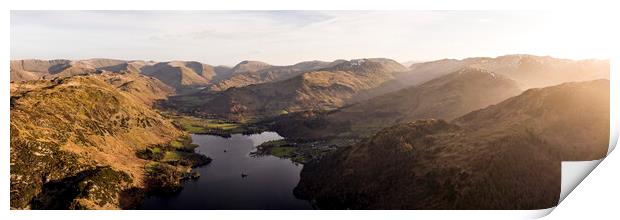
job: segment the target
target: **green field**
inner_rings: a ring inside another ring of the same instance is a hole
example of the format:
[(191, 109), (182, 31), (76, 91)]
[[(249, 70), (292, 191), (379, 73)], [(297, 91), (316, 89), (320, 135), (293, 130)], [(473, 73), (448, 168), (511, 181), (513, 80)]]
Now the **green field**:
[(270, 154), (277, 157), (284, 158), (290, 158), (295, 151), (296, 150), (295, 147), (291, 147), (283, 146), (281, 147), (274, 147), (270, 148)]
[(211, 119), (205, 119), (196, 117), (188, 116), (173, 116), (172, 118), (174, 122), (178, 125), (184, 130), (191, 133), (209, 133), (214, 132), (237, 133), (241, 133), (245, 131), (245, 130), (241, 124), (236, 123), (223, 120)]

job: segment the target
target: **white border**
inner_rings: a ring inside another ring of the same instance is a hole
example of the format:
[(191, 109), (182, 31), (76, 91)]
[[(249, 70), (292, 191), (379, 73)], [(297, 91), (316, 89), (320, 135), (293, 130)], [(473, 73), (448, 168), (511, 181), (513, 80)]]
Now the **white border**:
[[(609, 12), (620, 8), (611, 1), (575, 1), (571, 0), (557, 1), (546, 1), (526, 0), (506, 2), (505, 1), (477, 0), (462, 1), (456, 0), (430, 1), (383, 0), (379, 1), (345, 1), (323, 0), (290, 1), (264, 0), (259, 1), (245, 0), (211, 1), (165, 1), (161, 0), (145, 1), (110, 0), (93, 2), (72, 0), (38, 1), (32, 0), (11, 1), (2, 12), (1, 20), (4, 30), (9, 30), (10, 9), (37, 9), (42, 10), (59, 9), (119, 9), (123, 10), (134, 9), (194, 10), (199, 9), (243, 9), (250, 10), (283, 9), (316, 9), (325, 10), (329, 9), (370, 10), (402, 10), (406, 9), (425, 10), (573, 10), (578, 17), (581, 10), (599, 10)], [(0, 202), (4, 219), (117, 219), (121, 218), (144, 219), (191, 219), (195, 218), (218, 219), (260, 218), (279, 219), (316, 219), (325, 217), (347, 219), (377, 219), (382, 218), (407, 219), (418, 217), (425, 219), (447, 218), (470, 219), (525, 218), (540, 217), (549, 213), (553, 209), (532, 211), (121, 211), (8, 211), (9, 203), (9, 145), (9, 88), (3, 88), (0, 95), (3, 99), (1, 104), (0, 140), (4, 140), (0, 162), (2, 166), (0, 176), (7, 178), (1, 182), (3, 198)], [(612, 113), (611, 117), (612, 141), (617, 142), (619, 119), (614, 113), (618, 112), (619, 83), (617, 65), (619, 48), (617, 44), (609, 46), (616, 53), (611, 57), (612, 65)], [(1, 52), (4, 62), (0, 62), (4, 71), (0, 76), (3, 87), (8, 87), (10, 51), (6, 49)], [(3, 48), (10, 48), (8, 31), (2, 35)], [(572, 210), (564, 210), (571, 216), (570, 212), (579, 213), (592, 210), (581, 210), (577, 208)], [(610, 33), (618, 39), (617, 27), (610, 27)], [(606, 180), (604, 176), (597, 176), (598, 180), (613, 182), (614, 176)], [(591, 206), (598, 214), (606, 212), (595, 208), (599, 206)], [(608, 198), (607, 204), (615, 203), (615, 198)], [(607, 175), (612, 168), (607, 167)], [(574, 195), (570, 199), (579, 200)], [(606, 210), (611, 214), (615, 210)], [(596, 204), (602, 201), (592, 201)], [(618, 22), (618, 15), (614, 15)]]

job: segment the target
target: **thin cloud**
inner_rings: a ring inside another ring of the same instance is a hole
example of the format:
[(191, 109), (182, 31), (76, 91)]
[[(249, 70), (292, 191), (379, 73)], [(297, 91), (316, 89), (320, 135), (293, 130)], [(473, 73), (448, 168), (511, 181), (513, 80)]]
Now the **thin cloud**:
[[(386, 57), (398, 60), (428, 60), (446, 58), (461, 58), (473, 56), (494, 56), (512, 53), (527, 53), (571, 58), (600, 57), (605, 55), (605, 43), (611, 39), (592, 37), (604, 35), (600, 17), (588, 16), (586, 21), (575, 22), (569, 15), (560, 15), (543, 12), (532, 12), (440, 11), (11, 11), (11, 59), (35, 58), (48, 59), (58, 58), (79, 59), (94, 57), (111, 57), (127, 59), (164, 60), (190, 59), (213, 64), (232, 65), (242, 60), (255, 59), (279, 65), (288, 64), (306, 60), (323, 60), (350, 59), (364, 57)], [(589, 34), (575, 35), (574, 30), (587, 29)], [(261, 51), (256, 54), (249, 51)]]

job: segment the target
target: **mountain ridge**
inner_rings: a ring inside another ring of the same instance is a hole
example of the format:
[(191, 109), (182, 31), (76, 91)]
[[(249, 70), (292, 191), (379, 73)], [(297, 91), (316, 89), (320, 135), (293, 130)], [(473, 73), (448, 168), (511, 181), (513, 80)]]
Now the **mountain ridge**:
[[(269, 117), (290, 112), (315, 109), (330, 109), (342, 106), (358, 92), (375, 87), (379, 84), (393, 78), (395, 66), (401, 69), (405, 68), (394, 61), (380, 60), (369, 60), (359, 67), (352, 64), (354, 61), (341, 62), (332, 69), (325, 69), (307, 72), (285, 80), (258, 84), (254, 84), (243, 87), (234, 87), (221, 91), (214, 92), (207, 90), (191, 94), (171, 97), (166, 105), (170, 107), (176, 106), (180, 111), (214, 116), (237, 120), (259, 117)], [(367, 72), (364, 67), (371, 67)]]
[(466, 68), (456, 72), (443, 76), (418, 86), (412, 86), (340, 108), (336, 110), (323, 113), (308, 114), (303, 112), (298, 114), (286, 115), (275, 119), (275, 124), (271, 125), (273, 129), (285, 136), (292, 138), (300, 138), (304, 137), (312, 139), (332, 138), (345, 136), (357, 138), (372, 134), (379, 129), (394, 124), (419, 119), (433, 118), (451, 120), (462, 115), (486, 106), (497, 103), (522, 92), (514, 81), (505, 77), (485, 70), (470, 68)]
[(382, 130), (361, 142), (338, 150), (304, 166), (299, 184), (294, 193), (299, 197), (316, 201), (319, 208), (342, 209), (543, 209), (556, 206), (559, 200), (561, 176), (561, 161), (572, 160), (595, 160), (606, 156), (609, 137), (609, 79), (571, 83), (537, 89), (531, 89), (495, 105), (469, 113), (450, 122), (434, 119), (430, 119), (396, 125)]

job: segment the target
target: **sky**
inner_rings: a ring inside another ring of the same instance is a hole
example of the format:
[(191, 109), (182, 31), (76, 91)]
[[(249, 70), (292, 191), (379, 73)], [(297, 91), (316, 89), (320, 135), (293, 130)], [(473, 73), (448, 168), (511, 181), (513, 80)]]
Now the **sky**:
[(611, 22), (601, 14), (537, 11), (11, 11), (10, 21), (11, 59), (68, 59), (111, 58), (129, 60), (152, 60), (156, 61), (185, 60), (198, 61), (214, 65), (233, 65), (244, 60), (257, 60), (276, 65), (287, 65), (310, 60), (332, 61), (338, 59), (349, 59), (379, 57), (390, 58), (400, 62), (415, 61), (427, 61), (447, 58), (492, 57), (509, 54), (530, 54), (572, 59), (607, 58), (611, 55), (608, 45), (613, 41), (608, 33)]

